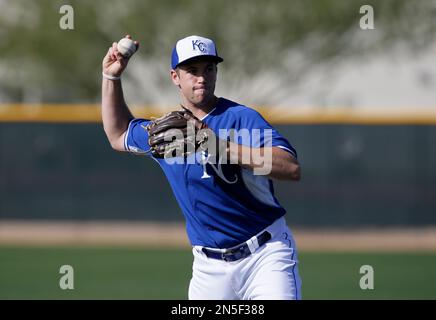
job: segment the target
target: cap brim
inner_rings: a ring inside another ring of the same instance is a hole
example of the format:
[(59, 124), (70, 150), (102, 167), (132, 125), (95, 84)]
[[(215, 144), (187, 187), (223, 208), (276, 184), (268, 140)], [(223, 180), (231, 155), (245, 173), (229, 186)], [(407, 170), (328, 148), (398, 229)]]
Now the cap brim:
[(201, 56), (196, 56), (183, 61), (177, 64), (175, 67), (176, 68), (182, 65), (190, 63), (197, 60), (207, 60), (212, 61), (217, 63), (217, 64), (224, 61), (222, 57), (211, 55), (199, 55)]

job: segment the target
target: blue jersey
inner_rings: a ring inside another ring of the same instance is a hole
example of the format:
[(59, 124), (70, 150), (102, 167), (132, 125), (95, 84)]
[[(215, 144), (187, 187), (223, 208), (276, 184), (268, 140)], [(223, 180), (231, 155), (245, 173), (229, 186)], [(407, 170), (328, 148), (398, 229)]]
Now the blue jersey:
[[(157, 161), (163, 170), (170, 184), (185, 217), (188, 237), (192, 245), (204, 246), (214, 248), (228, 248), (244, 242), (271, 224), (286, 213), (275, 197), (272, 180), (263, 175), (254, 175), (252, 171), (235, 164), (206, 163), (192, 162), (187, 161), (183, 163), (169, 163), (164, 159), (152, 158)], [(220, 97), (215, 108), (201, 120), (219, 136), (223, 129), (237, 131), (244, 129), (258, 133), (248, 142), (241, 135), (235, 138), (238, 143), (255, 147), (273, 146), (282, 148), (297, 158), (296, 151), (287, 140), (282, 136), (255, 110)], [(125, 150), (137, 154), (142, 154), (149, 149), (147, 132), (143, 127), (150, 121), (143, 119), (133, 119), (130, 123), (125, 138)]]

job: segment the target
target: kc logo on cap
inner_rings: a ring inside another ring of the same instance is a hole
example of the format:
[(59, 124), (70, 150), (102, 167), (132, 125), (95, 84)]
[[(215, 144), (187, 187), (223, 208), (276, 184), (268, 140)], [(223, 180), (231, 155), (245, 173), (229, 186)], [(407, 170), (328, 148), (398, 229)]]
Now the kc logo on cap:
[(193, 35), (182, 39), (178, 41), (173, 49), (172, 54), (171, 66), (173, 70), (180, 64), (194, 58), (201, 57), (212, 57), (218, 63), (224, 60), (218, 56), (215, 44), (211, 39)]
[(199, 40), (192, 40), (193, 51), (194, 50), (196, 50), (196, 46), (201, 52), (204, 52), (206, 48), (206, 47), (205, 43), (204, 43)]

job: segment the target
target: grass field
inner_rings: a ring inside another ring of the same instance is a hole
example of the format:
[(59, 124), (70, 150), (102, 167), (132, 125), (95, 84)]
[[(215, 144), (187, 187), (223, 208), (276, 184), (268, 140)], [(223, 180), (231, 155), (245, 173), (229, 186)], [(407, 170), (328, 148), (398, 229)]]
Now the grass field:
[[(0, 299), (187, 299), (187, 292), (191, 271), (192, 257), (189, 249), (110, 248), (98, 247), (91, 248), (79, 247), (37, 247), (1, 246), (0, 251)], [(303, 282), (303, 299), (436, 299), (436, 253), (392, 253), (300, 252), (300, 272)], [(371, 265), (374, 269), (374, 290), (362, 290), (359, 286), (360, 277), (359, 270), (361, 265)], [(71, 265), (74, 269), (74, 290), (60, 290), (59, 281), (62, 276), (59, 271), (61, 265)]]

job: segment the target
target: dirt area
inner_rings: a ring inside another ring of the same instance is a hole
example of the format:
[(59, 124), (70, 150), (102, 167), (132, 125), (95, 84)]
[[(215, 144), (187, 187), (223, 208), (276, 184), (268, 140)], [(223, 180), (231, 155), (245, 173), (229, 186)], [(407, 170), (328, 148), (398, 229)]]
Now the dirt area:
[[(126, 246), (163, 247), (177, 247), (188, 248), (189, 244), (183, 224), (165, 223), (121, 222), (56, 222), (0, 221), (0, 245), (24, 245), (28, 246), (55, 245), (70, 245), (74, 246), (81, 245), (85, 246), (92, 245)], [(307, 230), (294, 228), (293, 231), (299, 250), (312, 251), (319, 250), (400, 251), (436, 251), (436, 227), (422, 228), (350, 230), (343, 229), (333, 230)]]

